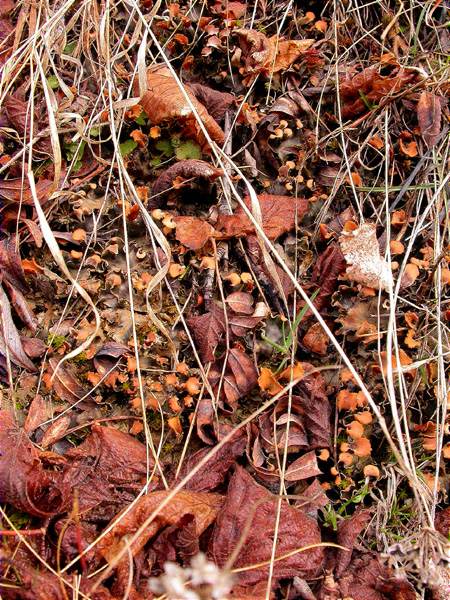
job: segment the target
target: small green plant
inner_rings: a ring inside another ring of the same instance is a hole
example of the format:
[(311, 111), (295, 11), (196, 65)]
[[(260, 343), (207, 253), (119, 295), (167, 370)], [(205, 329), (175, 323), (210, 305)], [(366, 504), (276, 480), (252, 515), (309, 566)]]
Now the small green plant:
[(64, 148), (66, 155), (67, 161), (72, 162), (73, 160), (73, 172), (77, 172), (81, 167), (86, 145), (85, 140), (80, 142), (72, 142), (64, 144)]
[(47, 344), (52, 346), (51, 347), (55, 350), (59, 350), (66, 342), (66, 337), (63, 335), (59, 335), (49, 334), (47, 340)]
[(120, 144), (120, 152), (123, 158), (124, 157), (125, 157), (132, 153), (136, 148), (137, 147), (137, 143), (133, 140), (132, 139), (128, 139)]
[[(285, 355), (289, 354), (294, 339), (294, 335), (296, 332), (300, 323), (309, 309), (308, 305), (305, 305), (298, 313), (292, 325), (286, 334), (284, 321), (282, 324), (282, 330), (283, 342), (284, 343), (280, 344), (263, 335), (262, 334), (262, 339), (268, 343), (280, 353)], [(310, 301), (313, 302), (317, 296), (320, 290), (320, 287), (310, 296)]]

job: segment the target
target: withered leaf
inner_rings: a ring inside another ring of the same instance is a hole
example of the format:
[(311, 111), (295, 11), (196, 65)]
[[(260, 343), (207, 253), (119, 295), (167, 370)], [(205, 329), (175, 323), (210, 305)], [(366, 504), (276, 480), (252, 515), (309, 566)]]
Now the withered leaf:
[[(161, 509), (158, 515), (146, 528), (130, 549), (134, 557), (150, 539), (163, 527), (176, 524), (185, 515), (194, 515), (197, 538), (206, 528), (214, 522), (223, 503), (223, 497), (219, 494), (188, 491), (179, 491), (165, 507)], [(109, 561), (122, 549), (126, 537), (136, 531), (154, 511), (158, 509), (163, 501), (168, 497), (169, 491), (157, 491), (141, 497), (130, 510), (118, 515), (112, 528), (98, 543), (98, 552)]]
[(69, 427), (71, 420), (70, 415), (63, 415), (58, 418), (49, 426), (44, 435), (40, 443), (41, 447), (45, 449), (53, 445), (57, 441), (64, 437)]
[(11, 236), (0, 241), (0, 268), (3, 281), (6, 281), (20, 291), (24, 293), (28, 290), (27, 284), (20, 257), (16, 249), (16, 240), (15, 236)]
[[(209, 549), (210, 554), (216, 564), (223, 567), (244, 536), (244, 542), (232, 567), (244, 567), (266, 561), (270, 563), (279, 497), (272, 494), (254, 481), (252, 477), (241, 467), (237, 466), (234, 474), (230, 481), (225, 503), (218, 516)], [(320, 542), (320, 533), (317, 523), (299, 509), (293, 507), (283, 500), (281, 504), (281, 514), (277, 536), (276, 556), (280, 557), (304, 546)], [(275, 580), (296, 576), (311, 578), (317, 574), (323, 563), (323, 548), (314, 548), (304, 552), (300, 552), (275, 562), (273, 576)], [(268, 580), (269, 565), (241, 572), (237, 575), (239, 584), (247, 586), (253, 585), (263, 580)]]
[[(326, 387), (324, 379), (320, 373), (312, 373), (303, 377), (298, 386), (298, 394), (302, 401), (302, 406), (304, 410), (304, 417), (305, 425), (311, 449), (330, 447), (331, 441), (331, 427), (330, 423), (331, 407), (326, 392)], [(303, 363), (303, 367), (306, 372), (311, 365), (307, 363)]]
[(237, 291), (239, 292), (234, 292), (228, 295), (225, 301), (226, 303), (235, 313), (247, 315), (251, 315), (253, 312), (253, 306), (254, 302), (253, 298), (250, 293), (243, 292)]
[[(33, 205), (34, 203), (32, 193), (26, 178), (23, 182), (20, 177), (19, 179), (0, 180), (0, 197), (15, 203), (21, 202), (26, 205)], [(49, 198), (53, 185), (53, 181), (40, 178), (36, 185), (36, 190), (37, 196), (42, 205), (46, 204)]]
[(388, 263), (380, 256), (380, 250), (376, 235), (376, 228), (375, 224), (369, 223), (363, 223), (356, 229), (342, 234), (339, 239), (341, 249), (347, 263), (346, 276), (350, 279), (371, 288), (386, 290), (390, 288), (392, 284), (392, 274)]
[(300, 457), (291, 463), (285, 473), (285, 481), (298, 481), (322, 474), (318, 466), (316, 454), (314, 451), (310, 451)]
[(372, 513), (369, 509), (358, 508), (352, 516), (340, 522), (338, 527), (337, 542), (339, 545), (344, 546), (347, 550), (338, 549), (336, 553), (336, 560), (335, 573), (338, 577), (342, 575), (347, 568), (351, 561), (353, 548), (356, 545), (358, 536), (370, 521)]
[(188, 325), (198, 347), (201, 358), (206, 362), (210, 362), (214, 360), (214, 351), (225, 332), (225, 325), (223, 309), (217, 305), (213, 304), (210, 311), (202, 315), (192, 317), (187, 320)]
[[(295, 227), (296, 223), (301, 221), (308, 208), (309, 204), (308, 199), (266, 194), (260, 194), (258, 196), (262, 217), (262, 226), (268, 238), (274, 240)], [(217, 224), (217, 228), (223, 231), (226, 236), (231, 237), (254, 233), (254, 228), (252, 223), (245, 213), (243, 208), (239, 206), (233, 215), (220, 215)], [(247, 195), (244, 200), (247, 207), (251, 210), (251, 204), (250, 199)]]
[(429, 148), (431, 148), (437, 143), (441, 130), (442, 107), (440, 98), (433, 93), (425, 90), (420, 95), (417, 107), (417, 114), (419, 126), (422, 137)]
[(374, 65), (366, 68), (361, 72), (355, 75), (350, 79), (341, 83), (340, 88), (340, 93), (343, 101), (342, 114), (343, 118), (347, 119), (368, 111), (368, 105), (374, 105), (383, 99), (399, 92), (409, 83), (415, 79), (415, 73), (402, 68), (398, 69), (389, 76), (380, 75), (378, 66)]
[(203, 84), (196, 83), (187, 85), (191, 90), (199, 102), (206, 107), (207, 111), (214, 120), (218, 121), (222, 120), (225, 116), (226, 111), (230, 109), (234, 103), (235, 97), (231, 94), (213, 89)]
[(320, 288), (319, 292), (314, 301), (315, 306), (320, 309), (326, 305), (337, 287), (337, 282), (339, 275), (346, 269), (346, 262), (342, 251), (337, 243), (332, 243), (327, 248), (319, 257), (314, 267), (312, 278), (312, 282), (317, 284)]
[[(73, 404), (83, 398), (85, 402), (88, 402), (90, 398), (88, 390), (83, 387), (76, 376), (73, 368), (66, 363), (59, 366), (52, 381), (52, 387), (53, 389), (60, 399)], [(59, 361), (55, 358), (50, 358), (49, 363), (49, 374), (53, 376)]]
[(253, 362), (243, 351), (238, 348), (232, 348), (228, 354), (227, 368), (225, 373), (223, 387), (227, 402), (233, 407), (240, 398), (250, 392), (257, 383), (258, 373)]
[(9, 299), (0, 285), (0, 312), (1, 316), (0, 329), (0, 351), (5, 357), (8, 352), (13, 363), (32, 372), (36, 372), (36, 368), (30, 360), (24, 350), (19, 334), (12, 318)]
[[(141, 98), (140, 103), (153, 124), (157, 125), (166, 120), (175, 120), (179, 123), (184, 123), (188, 133), (204, 145), (205, 141), (204, 136), (192, 110), (191, 106), (182, 92), (168, 67), (149, 67), (147, 74), (147, 90)], [(192, 105), (196, 110), (212, 140), (221, 145), (224, 141), (224, 134), (222, 130), (203, 105), (196, 98), (192, 91), (186, 86), (186, 93)]]
[(10, 413), (6, 411), (0, 411), (0, 482), (0, 502), (5, 502), (29, 514), (42, 517), (57, 514), (65, 503), (69, 489), (63, 486), (58, 474), (44, 470), (38, 451), (29, 440), (24, 430), (19, 429), (15, 424)]
[[(198, 492), (208, 492), (214, 490), (223, 482), (228, 471), (235, 463), (237, 458), (243, 454), (246, 444), (246, 438), (245, 431), (241, 429), (218, 451), (211, 457), (203, 468), (195, 476), (190, 479), (186, 485), (186, 489)], [(179, 477), (179, 479), (183, 479), (204, 457), (210, 450), (210, 448), (203, 448), (190, 456), (184, 465)]]
[(85, 512), (104, 503), (105, 509), (110, 519), (124, 504), (130, 502), (141, 488), (146, 479), (147, 469), (151, 469), (154, 463), (150, 455), (147, 466), (147, 451), (145, 445), (138, 441), (135, 437), (111, 427), (103, 427), (94, 423), (90, 435), (77, 447), (69, 450), (65, 455), (68, 464), (63, 474), (65, 484), (78, 490), (78, 496), (80, 512)]
[(234, 33), (238, 34), (245, 59), (245, 68), (246, 72), (254, 74), (261, 72), (266, 75), (287, 69), (293, 63), (314, 43), (314, 39), (292, 40), (283, 40), (277, 35), (267, 38), (265, 34), (259, 31), (251, 29), (237, 29)]
[(10, 301), (15, 310), (15, 311), (25, 325), (34, 333), (37, 329), (37, 321), (26, 300), (21, 291), (11, 284), (5, 279), (4, 285), (9, 295)]
[(202, 219), (196, 217), (182, 216), (175, 216), (172, 220), (176, 225), (175, 236), (183, 245), (192, 250), (199, 250), (206, 244), (211, 237), (214, 237), (215, 231), (211, 225)]
[(203, 178), (211, 181), (223, 175), (223, 171), (214, 167), (203, 160), (191, 159), (185, 159), (177, 162), (164, 171), (156, 180), (152, 187), (152, 198), (158, 196), (155, 200), (160, 203), (162, 194), (172, 188), (174, 180), (178, 177), (188, 180), (196, 178)]
[(37, 394), (30, 405), (28, 411), (26, 419), (24, 425), (24, 430), (27, 434), (31, 434), (42, 423), (47, 420), (50, 415), (50, 408), (40, 394)]

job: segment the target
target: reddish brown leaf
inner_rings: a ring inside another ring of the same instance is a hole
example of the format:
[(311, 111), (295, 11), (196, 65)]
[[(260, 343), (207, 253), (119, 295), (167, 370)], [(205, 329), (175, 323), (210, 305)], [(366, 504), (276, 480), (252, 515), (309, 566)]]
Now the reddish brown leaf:
[(253, 306), (254, 302), (253, 297), (249, 294), (245, 292), (241, 292), (237, 291), (239, 292), (234, 292), (228, 295), (226, 299), (226, 303), (235, 313), (247, 315), (251, 315), (253, 312)]
[(253, 389), (257, 382), (258, 374), (253, 361), (243, 352), (237, 348), (233, 348), (228, 354), (227, 369), (225, 373), (223, 388), (228, 403), (233, 407), (239, 399)]
[[(309, 204), (308, 200), (301, 198), (295, 198), (287, 196), (281, 196), (266, 194), (260, 194), (258, 198), (262, 215), (262, 224), (264, 231), (269, 239), (274, 240), (284, 233), (288, 232), (295, 227), (296, 223), (301, 221), (308, 208)], [(252, 223), (245, 213), (242, 207), (239, 207), (233, 215), (220, 215), (216, 228), (222, 230), (226, 236), (231, 237), (254, 233), (254, 228)], [(251, 206), (250, 198), (247, 195), (244, 200), (246, 205), (250, 210)]]
[[(310, 444), (310, 448), (325, 448), (330, 447), (331, 439), (331, 428), (330, 421), (331, 407), (326, 392), (326, 387), (324, 379), (320, 373), (312, 373), (303, 377), (298, 386), (298, 394), (301, 398), (304, 411), (305, 426)], [(304, 362), (303, 366), (306, 371), (311, 366)]]
[(417, 107), (417, 114), (419, 126), (422, 137), (429, 148), (432, 148), (436, 144), (441, 132), (442, 106), (440, 98), (431, 92), (423, 91), (420, 95), (419, 101)]
[(198, 347), (201, 358), (206, 362), (210, 362), (214, 360), (214, 351), (225, 332), (225, 326), (223, 309), (215, 304), (213, 304), (210, 312), (197, 316), (192, 317), (187, 320), (190, 330)]
[(339, 578), (350, 564), (352, 556), (352, 551), (357, 543), (357, 539), (359, 535), (369, 522), (372, 514), (370, 510), (362, 508), (358, 508), (352, 516), (340, 522), (338, 529), (337, 542), (339, 545), (344, 546), (347, 550), (338, 549), (336, 553), (336, 560), (335, 573)]
[(15, 310), (15, 311), (25, 325), (34, 333), (37, 329), (37, 321), (26, 300), (21, 291), (9, 283), (5, 279), (4, 285), (9, 295), (10, 301)]
[(37, 427), (42, 423), (47, 420), (50, 415), (50, 408), (40, 394), (37, 394), (28, 409), (26, 420), (24, 425), (24, 429), (25, 433), (30, 434), (34, 432)]
[[(90, 398), (89, 391), (83, 388), (75, 374), (75, 370), (70, 366), (65, 363), (58, 368), (51, 384), (53, 389), (60, 399), (73, 404), (77, 402), (82, 398), (87, 402)], [(51, 358), (49, 361), (49, 374), (53, 376), (59, 361), (55, 358)]]
[[(34, 203), (30, 188), (26, 177), (23, 182), (21, 178), (19, 179), (0, 180), (0, 197), (15, 203), (21, 202), (26, 205), (33, 205)], [(44, 179), (40, 179), (36, 184), (37, 197), (44, 206), (47, 203), (53, 186), (53, 181)]]
[(40, 443), (41, 447), (45, 449), (53, 445), (57, 441), (64, 437), (69, 427), (71, 420), (70, 415), (64, 415), (59, 417), (49, 426), (44, 435)]
[[(156, 180), (152, 187), (152, 199), (155, 199), (157, 203), (161, 203), (161, 195), (173, 187), (174, 180), (178, 177), (188, 180), (196, 178), (203, 178), (212, 181), (223, 174), (222, 169), (217, 169), (206, 162), (201, 160), (191, 159), (185, 159), (177, 162), (164, 171)], [(158, 198), (153, 197), (158, 196)]]
[[(195, 519), (196, 533), (198, 538), (207, 527), (213, 523), (223, 503), (223, 497), (217, 494), (188, 491), (180, 491), (175, 496), (166, 506), (159, 510), (158, 516), (147, 526), (137, 540), (129, 549), (134, 557), (154, 535), (162, 528), (166, 526), (174, 525), (185, 515), (193, 515)], [(159, 509), (162, 502), (167, 498), (169, 491), (157, 491), (141, 497), (131, 509), (117, 516), (116, 523), (112, 528), (99, 542), (97, 546), (99, 554), (111, 561), (124, 546), (126, 538), (137, 530), (155, 510)]]
[(176, 224), (175, 237), (179, 241), (185, 246), (192, 250), (199, 250), (206, 244), (211, 237), (214, 237), (215, 231), (211, 225), (202, 219), (196, 217), (180, 216), (176, 216), (171, 220)]
[(368, 106), (377, 104), (381, 100), (398, 93), (404, 89), (408, 83), (414, 80), (415, 76), (414, 72), (400, 68), (390, 76), (382, 76), (379, 72), (379, 67), (375, 65), (365, 69), (350, 79), (341, 83), (340, 88), (340, 92), (343, 102), (342, 114), (345, 119), (353, 117), (369, 110)]
[(1, 317), (0, 324), (0, 353), (5, 356), (8, 352), (11, 361), (15, 364), (32, 372), (36, 372), (36, 368), (25, 353), (21, 340), (11, 315), (11, 310), (9, 301), (2, 287), (0, 285), (0, 313)]
[(293, 481), (298, 481), (322, 474), (318, 466), (316, 454), (314, 451), (310, 451), (291, 463), (285, 473), (285, 480), (290, 482)]
[(204, 136), (193, 112), (191, 105), (194, 107), (212, 140), (222, 145), (224, 141), (224, 134), (221, 128), (187, 86), (185, 90), (190, 102), (188, 102), (169, 69), (165, 67), (149, 67), (147, 74), (147, 90), (141, 98), (140, 103), (154, 125), (157, 125), (167, 120), (175, 120), (179, 123), (184, 123), (188, 134), (194, 137), (204, 146), (205, 141)]
[(27, 356), (32, 359), (41, 358), (39, 357), (43, 356), (47, 349), (47, 345), (41, 340), (37, 338), (32, 338), (23, 336), (19, 336), (24, 350)]
[(0, 415), (0, 502), (5, 502), (29, 514), (42, 517), (53, 515), (60, 511), (66, 500), (68, 488), (62, 486), (58, 474), (45, 471), (36, 448), (32, 444), (24, 431), (17, 428), (10, 414), (1, 410)]
[(195, 84), (189, 84), (189, 87), (199, 102), (206, 107), (207, 111), (214, 120), (218, 121), (222, 120), (225, 116), (226, 111), (230, 109), (234, 103), (235, 97), (231, 94), (219, 91), (202, 84), (197, 83)]
[[(246, 436), (244, 430), (240, 429), (232, 438), (232, 439), (210, 458), (206, 464), (186, 485), (186, 489), (198, 492), (206, 492), (213, 491), (223, 482), (228, 471), (235, 463), (237, 458), (243, 454), (246, 444)], [(204, 457), (210, 450), (210, 448), (204, 448), (191, 455), (185, 463), (178, 479), (183, 479)]]
[(308, 330), (303, 338), (302, 342), (305, 347), (312, 352), (324, 356), (327, 354), (327, 349), (329, 341), (328, 336), (319, 323), (314, 323)]
[(6, 281), (19, 290), (24, 293), (28, 290), (28, 286), (25, 277), (20, 257), (16, 249), (16, 238), (13, 236), (0, 240), (0, 268), (3, 281)]
[[(272, 552), (279, 495), (275, 496), (256, 483), (244, 469), (238, 466), (230, 482), (225, 503), (218, 516), (209, 550), (214, 562), (220, 566), (224, 565), (240, 542), (244, 541), (233, 565), (235, 568), (248, 566), (266, 561), (270, 563)], [(304, 546), (321, 542), (319, 530), (316, 521), (282, 499), (281, 508), (281, 515), (277, 537), (276, 556), (279, 557)], [(274, 580), (296, 576), (312, 579), (319, 571), (323, 562), (323, 548), (315, 548), (275, 561), (273, 573)], [(255, 568), (236, 574), (240, 585), (250, 586), (268, 578), (269, 565), (263, 567)]]

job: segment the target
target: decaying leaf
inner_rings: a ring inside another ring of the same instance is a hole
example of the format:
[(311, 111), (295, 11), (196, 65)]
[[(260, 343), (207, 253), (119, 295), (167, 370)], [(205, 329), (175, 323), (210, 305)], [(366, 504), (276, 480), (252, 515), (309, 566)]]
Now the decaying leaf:
[(324, 356), (327, 354), (327, 349), (329, 342), (328, 336), (319, 323), (314, 323), (308, 330), (303, 338), (302, 342), (305, 347), (312, 352)]
[(173, 221), (176, 225), (175, 236), (183, 245), (192, 250), (199, 250), (207, 243), (210, 238), (214, 237), (215, 231), (211, 225), (202, 219), (196, 217), (180, 216), (173, 217)]
[(380, 100), (398, 93), (409, 83), (415, 79), (415, 73), (402, 68), (398, 69), (388, 76), (384, 76), (380, 74), (378, 65), (374, 65), (366, 68), (348, 80), (341, 83), (340, 88), (340, 92), (343, 102), (342, 115), (345, 119), (353, 117), (369, 110), (377, 105)]
[(215, 304), (213, 304), (210, 312), (197, 316), (192, 317), (187, 320), (191, 332), (198, 347), (201, 358), (206, 362), (214, 361), (214, 351), (225, 332), (225, 325), (223, 309)]
[(316, 454), (313, 450), (306, 453), (291, 463), (285, 473), (285, 480), (290, 482), (293, 481), (298, 481), (322, 474), (318, 466)]
[[(308, 209), (309, 203), (307, 199), (284, 196), (280, 196), (268, 194), (260, 194), (258, 196), (262, 217), (262, 226), (268, 238), (274, 240), (283, 234), (291, 230), (295, 227), (296, 223), (300, 223)], [(239, 206), (233, 215), (220, 215), (216, 228), (224, 232), (224, 235), (230, 237), (243, 235), (253, 233), (254, 229), (253, 225), (245, 213), (243, 208)], [(251, 210), (251, 203), (250, 199), (247, 195), (244, 200), (247, 207)]]
[(187, 86), (185, 89), (189, 102), (179, 87), (170, 70), (166, 66), (149, 67), (147, 74), (147, 89), (141, 98), (140, 103), (154, 125), (158, 125), (166, 120), (170, 121), (175, 120), (179, 123), (184, 123), (187, 133), (204, 145), (205, 141), (204, 136), (194, 114), (192, 107), (194, 107), (212, 140), (221, 145), (224, 141), (224, 133), (220, 127), (207, 111), (205, 107), (198, 101), (192, 91)]
[[(0, 197), (11, 202), (16, 203), (21, 202), (27, 205), (33, 205), (33, 199), (27, 178), (24, 181), (20, 178), (16, 179), (0, 180)], [(37, 197), (44, 206), (49, 199), (53, 186), (53, 181), (40, 178), (36, 184), (36, 189)]]
[(332, 243), (327, 248), (320, 256), (314, 267), (312, 278), (312, 282), (318, 285), (320, 288), (319, 292), (314, 301), (315, 305), (319, 310), (328, 303), (331, 296), (336, 289), (338, 284), (338, 276), (345, 271), (346, 265), (345, 259), (340, 247), (337, 243)]
[(350, 517), (340, 522), (338, 529), (337, 541), (339, 545), (344, 546), (347, 550), (338, 549), (336, 553), (336, 561), (335, 574), (339, 577), (344, 573), (351, 561), (352, 555), (351, 551), (357, 543), (358, 536), (367, 525), (371, 519), (372, 513), (369, 509), (360, 508)]
[(71, 404), (79, 403), (82, 398), (84, 402), (88, 402), (90, 398), (89, 391), (82, 386), (77, 377), (74, 369), (70, 365), (64, 364), (56, 369), (59, 361), (55, 358), (51, 358), (49, 361), (49, 368), (48, 372), (50, 376), (54, 376), (52, 380), (48, 377), (47, 381), (60, 399), (70, 403)]
[(36, 372), (36, 368), (25, 352), (19, 334), (12, 318), (9, 299), (0, 285), (0, 353), (4, 356), (8, 353), (11, 361), (15, 364), (32, 372)]
[[(209, 550), (214, 562), (220, 566), (224, 566), (244, 535), (244, 542), (234, 562), (234, 567), (244, 567), (267, 561), (267, 565), (240, 572), (237, 576), (240, 585), (251, 586), (263, 580), (267, 582), (275, 528), (278, 498), (256, 483), (244, 469), (238, 466), (230, 482), (224, 506), (218, 516)], [(276, 556), (281, 557), (296, 549), (320, 542), (319, 529), (314, 519), (282, 500), (281, 505), (281, 515), (277, 537)], [(273, 576), (275, 580), (295, 576), (310, 578), (315, 576), (321, 568), (323, 560), (323, 548), (314, 548), (303, 552), (295, 553), (274, 563)]]
[[(195, 525), (197, 537), (201, 535), (206, 528), (214, 522), (223, 503), (223, 496), (218, 494), (187, 491), (179, 491), (164, 508), (160, 509), (158, 514), (155, 518), (145, 529), (130, 549), (134, 557), (152, 537), (162, 528), (169, 525), (174, 525), (185, 515), (193, 515), (195, 519)], [(135, 532), (155, 510), (158, 510), (162, 502), (167, 498), (169, 491), (157, 491), (141, 497), (130, 510), (118, 515), (113, 526), (98, 544), (98, 553), (108, 560), (112, 560), (122, 548), (128, 536)]]
[(438, 140), (441, 130), (442, 108), (441, 99), (433, 93), (424, 90), (420, 95), (417, 107), (417, 114), (419, 126), (422, 137), (429, 148), (434, 147)]
[(16, 248), (16, 240), (15, 236), (11, 236), (0, 241), (0, 268), (3, 280), (9, 283), (18, 290), (24, 293), (28, 290), (28, 287), (22, 265), (21, 260)]
[(212, 118), (216, 121), (220, 121), (225, 117), (225, 113), (231, 108), (235, 101), (235, 97), (231, 94), (213, 89), (203, 84), (195, 83), (188, 86), (200, 103), (205, 107)]
[[(223, 392), (226, 398), (227, 404), (234, 408), (240, 398), (250, 392), (256, 384), (258, 375), (254, 363), (243, 351), (238, 348), (232, 348), (228, 354), (227, 367), (225, 371), (223, 386)], [(217, 373), (211, 372), (211, 379), (217, 377)]]
[(312, 46), (314, 39), (292, 40), (283, 40), (277, 35), (267, 38), (265, 34), (259, 31), (251, 29), (238, 29), (234, 31), (239, 37), (245, 60), (245, 69), (247, 73), (256, 74), (260, 72), (267, 76), (271, 73), (282, 71), (288, 68)]
[(184, 180), (190, 180), (198, 178), (202, 178), (211, 181), (223, 175), (223, 171), (212, 166), (208, 163), (204, 161), (195, 159), (185, 159), (177, 162), (164, 171), (156, 180), (152, 187), (152, 198), (160, 205), (162, 198), (160, 196), (173, 187), (173, 183), (176, 178), (181, 178)]
[(376, 234), (376, 226), (371, 223), (364, 223), (357, 228), (351, 231), (343, 233), (339, 239), (341, 249), (347, 263), (346, 276), (350, 279), (371, 288), (377, 289), (388, 290), (392, 285), (392, 274), (388, 264), (381, 256)]

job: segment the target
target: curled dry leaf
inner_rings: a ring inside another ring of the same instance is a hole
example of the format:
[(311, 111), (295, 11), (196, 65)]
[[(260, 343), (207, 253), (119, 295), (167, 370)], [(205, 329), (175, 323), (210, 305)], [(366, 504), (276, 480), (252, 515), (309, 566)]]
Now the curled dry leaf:
[(258, 375), (254, 363), (243, 351), (238, 348), (232, 348), (228, 354), (227, 367), (225, 371), (223, 386), (223, 392), (229, 405), (234, 408), (239, 399), (251, 391), (256, 384)]
[(15, 424), (10, 413), (6, 411), (0, 411), (0, 482), (0, 502), (5, 502), (31, 515), (42, 517), (52, 516), (61, 510), (66, 500), (69, 488), (63, 485), (57, 473), (44, 470), (38, 451), (29, 440), (24, 430), (19, 429)]
[(372, 514), (370, 510), (362, 508), (358, 508), (352, 516), (340, 522), (338, 527), (337, 542), (339, 545), (344, 546), (348, 550), (337, 549), (335, 561), (336, 559), (335, 573), (338, 577), (342, 575), (347, 568), (351, 561), (352, 555), (352, 551), (357, 542), (357, 538), (370, 521)]
[(327, 248), (320, 256), (314, 267), (312, 278), (312, 282), (320, 287), (319, 292), (314, 301), (315, 306), (319, 309), (325, 306), (336, 289), (338, 284), (338, 276), (345, 271), (346, 265), (345, 259), (340, 247), (337, 243), (332, 243)]
[[(246, 446), (246, 438), (244, 430), (240, 428), (235, 435), (210, 458), (202, 469), (187, 482), (186, 489), (198, 492), (209, 492), (214, 490), (223, 482), (228, 471), (236, 462), (237, 458), (243, 454)], [(208, 448), (203, 448), (190, 456), (185, 463), (178, 479), (183, 479), (205, 456), (211, 450)]]
[(254, 302), (253, 298), (249, 293), (237, 291), (228, 295), (225, 301), (226, 303), (235, 313), (247, 315), (251, 315), (253, 312), (253, 306)]
[(350, 79), (341, 83), (340, 88), (340, 92), (343, 102), (342, 114), (343, 118), (347, 119), (368, 111), (370, 106), (375, 105), (381, 100), (398, 93), (406, 87), (415, 77), (414, 72), (400, 68), (395, 72), (389, 76), (382, 76), (379, 72), (379, 67), (375, 65), (366, 68), (361, 72), (355, 75)]
[(190, 102), (189, 102), (179, 87), (170, 70), (166, 67), (150, 67), (147, 72), (147, 89), (141, 98), (140, 103), (154, 126), (168, 120), (174, 120), (185, 125), (187, 134), (198, 140), (203, 147), (205, 141), (204, 136), (194, 114), (192, 107), (194, 107), (212, 140), (221, 145), (224, 141), (224, 134), (221, 128), (200, 102), (196, 98), (193, 92), (186, 86), (185, 90)]
[(302, 342), (305, 347), (312, 352), (324, 356), (327, 354), (327, 349), (329, 341), (328, 336), (319, 323), (314, 323), (308, 330), (303, 338)]
[(8, 293), (11, 303), (15, 310), (15, 311), (25, 325), (34, 333), (37, 329), (37, 321), (26, 300), (22, 292), (6, 280), (5, 279), (4, 285)]
[(18, 290), (24, 293), (28, 290), (28, 286), (26, 280), (20, 257), (16, 249), (16, 240), (15, 236), (11, 236), (0, 241), (0, 268), (2, 276), (2, 280), (8, 282)]
[(371, 288), (377, 289), (388, 290), (392, 285), (392, 275), (388, 264), (381, 256), (376, 234), (376, 226), (371, 223), (364, 223), (357, 228), (351, 231), (343, 233), (339, 239), (341, 249), (347, 263), (346, 276), (350, 279)]
[(53, 379), (51, 381), (51, 378), (54, 374), (59, 361), (55, 358), (50, 358), (48, 372), (50, 376), (47, 378), (47, 382), (52, 388), (60, 399), (71, 404), (79, 403), (82, 397), (86, 404), (90, 398), (89, 391), (83, 387), (76, 376), (73, 368), (66, 363), (59, 366)]
[[(21, 202), (26, 205), (34, 205), (33, 197), (27, 179), (23, 181), (20, 177), (19, 179), (0, 180), (0, 197), (11, 202), (17, 203)], [(53, 181), (40, 178), (36, 185), (37, 196), (42, 205), (45, 205), (49, 199), (53, 186)]]
[(71, 420), (70, 415), (63, 415), (55, 420), (48, 428), (45, 433), (40, 443), (40, 446), (45, 449), (51, 446), (60, 439), (64, 437), (69, 427)]
[(11, 361), (16, 365), (26, 369), (31, 372), (35, 372), (36, 368), (25, 352), (18, 332), (12, 317), (10, 303), (8, 297), (0, 285), (0, 312), (1, 316), (0, 327), (0, 352), (4, 357), (8, 353)]
[(225, 113), (231, 108), (235, 101), (235, 97), (231, 94), (213, 89), (203, 84), (196, 83), (194, 84), (189, 84), (188, 86), (195, 96), (198, 101), (205, 107), (212, 118), (216, 121), (220, 121), (225, 117)]
[(319, 475), (322, 473), (318, 466), (316, 454), (313, 450), (306, 453), (289, 465), (289, 466), (285, 473), (285, 480), (290, 482), (298, 481)]
[[(237, 574), (239, 585), (250, 586), (263, 580), (267, 581), (272, 550), (279, 497), (272, 494), (262, 486), (258, 485), (242, 467), (238, 466), (230, 482), (224, 506), (218, 516), (209, 550), (211, 556), (217, 565), (224, 566), (238, 545), (243, 543), (232, 567), (241, 568), (267, 561), (268, 565), (243, 571)], [(279, 525), (277, 536), (276, 557), (281, 557), (297, 549), (320, 542), (320, 533), (316, 521), (282, 499)], [(313, 548), (302, 552), (295, 553), (288, 557), (275, 561), (273, 572), (274, 580), (296, 576), (311, 578), (317, 574), (323, 564), (323, 548)]]
[(182, 216), (173, 216), (173, 221), (176, 225), (175, 236), (178, 241), (188, 248), (195, 251), (200, 249), (207, 243), (210, 238), (214, 237), (215, 231), (211, 225), (202, 219), (196, 217)]
[[(219, 494), (188, 491), (179, 491), (159, 512), (157, 516), (142, 532), (138, 539), (129, 549), (134, 557), (157, 532), (164, 527), (176, 524), (185, 515), (193, 515), (195, 519), (195, 527), (198, 538), (206, 528), (214, 522), (223, 503), (223, 497)], [(135, 532), (162, 503), (171, 491), (157, 491), (141, 497), (132, 507), (122, 514), (118, 515), (112, 527), (100, 541), (97, 546), (99, 554), (110, 562), (124, 546), (127, 537)], [(127, 563), (128, 558), (124, 558)]]
[(155, 199), (158, 203), (162, 202), (160, 196), (173, 187), (173, 183), (176, 178), (180, 177), (186, 180), (201, 178), (212, 181), (217, 178), (223, 175), (223, 171), (212, 166), (203, 160), (191, 159), (185, 159), (177, 162), (164, 171), (156, 180), (152, 188), (152, 197), (159, 196)]
[(24, 429), (25, 433), (30, 434), (34, 432), (40, 425), (42, 423), (48, 419), (50, 415), (50, 407), (40, 394), (37, 394), (31, 403), (29, 407), (27, 416), (24, 425)]
[(228, 316), (228, 323), (233, 334), (238, 337), (242, 337), (257, 326), (269, 313), (267, 306), (264, 302), (259, 302), (255, 307), (255, 309), (252, 315), (241, 315), (231, 312)]
[(225, 332), (224, 310), (217, 305), (213, 304), (210, 312), (197, 316), (192, 317), (187, 320), (188, 325), (198, 347), (201, 358), (206, 362), (210, 362), (214, 360), (214, 351)]
[(275, 376), (271, 370), (265, 367), (262, 367), (258, 379), (258, 383), (261, 390), (267, 391), (269, 395), (273, 396), (280, 392), (283, 388), (277, 380)]
[(265, 75), (282, 71), (288, 68), (310, 48), (314, 42), (314, 39), (292, 40), (283, 40), (277, 35), (267, 38), (265, 34), (259, 31), (250, 29), (238, 29), (233, 32), (238, 35), (245, 58), (245, 69), (247, 73), (256, 74), (261, 72)]
[(433, 93), (425, 90), (420, 95), (417, 107), (417, 114), (420, 131), (423, 139), (429, 148), (434, 147), (438, 140), (441, 132), (442, 108), (441, 99)]
[[(262, 226), (268, 238), (274, 240), (283, 234), (293, 229), (297, 223), (301, 221), (308, 209), (309, 203), (307, 199), (267, 194), (259, 194), (258, 199), (262, 216)], [(222, 231), (227, 237), (231, 237), (254, 233), (254, 228), (252, 223), (245, 213), (243, 208), (239, 206), (233, 215), (220, 215), (216, 228)], [(251, 210), (251, 203), (250, 199), (247, 195), (244, 200), (247, 207)]]

